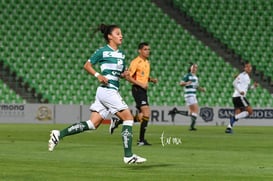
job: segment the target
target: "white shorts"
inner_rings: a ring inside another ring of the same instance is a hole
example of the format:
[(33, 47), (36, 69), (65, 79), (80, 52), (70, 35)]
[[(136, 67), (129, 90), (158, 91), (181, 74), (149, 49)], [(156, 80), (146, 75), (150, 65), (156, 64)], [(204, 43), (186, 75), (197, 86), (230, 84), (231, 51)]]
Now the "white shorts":
[(128, 109), (128, 105), (125, 103), (117, 90), (107, 88), (99, 87), (98, 86), (96, 94), (95, 101), (90, 107), (89, 109), (92, 111), (96, 111), (97, 112), (101, 115), (103, 119), (107, 118), (108, 114), (110, 113), (114, 114), (122, 110)]
[(199, 103), (198, 102), (196, 96), (187, 96), (189, 97), (185, 97), (185, 101), (187, 106), (195, 104)]

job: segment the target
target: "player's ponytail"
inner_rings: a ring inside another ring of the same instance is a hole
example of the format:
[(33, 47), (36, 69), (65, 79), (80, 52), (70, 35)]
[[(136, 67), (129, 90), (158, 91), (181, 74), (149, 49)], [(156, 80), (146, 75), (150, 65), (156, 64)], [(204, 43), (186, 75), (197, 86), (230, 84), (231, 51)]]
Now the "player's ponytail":
[(188, 73), (190, 73), (194, 64), (195, 63), (190, 62), (189, 64)]
[(101, 24), (93, 30), (93, 33), (91, 37), (94, 37), (97, 32), (100, 31), (103, 35), (103, 37), (108, 44), (109, 42), (108, 35), (110, 35), (115, 28), (119, 28), (119, 26), (117, 25), (111, 25)]
[(101, 23), (103, 24), (101, 24), (94, 29), (92, 34), (91, 37), (92, 37), (99, 31), (102, 33), (104, 38), (107, 43), (109, 43), (108, 35), (112, 33), (113, 29), (118, 28), (120, 27), (117, 25), (112, 24), (114, 25), (108, 25)]

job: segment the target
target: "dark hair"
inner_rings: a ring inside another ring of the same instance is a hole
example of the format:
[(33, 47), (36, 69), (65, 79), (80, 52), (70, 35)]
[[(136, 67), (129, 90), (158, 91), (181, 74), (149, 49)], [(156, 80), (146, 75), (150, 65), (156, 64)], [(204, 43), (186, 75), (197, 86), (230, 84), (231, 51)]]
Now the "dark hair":
[(148, 46), (150, 45), (146, 42), (141, 42), (138, 46), (138, 50), (142, 49), (144, 46)]
[(250, 64), (250, 62), (248, 61), (244, 61), (243, 63), (243, 67), (244, 66), (248, 64)]
[(115, 28), (119, 28), (119, 26), (114, 24), (111, 25), (101, 24), (96, 28), (95, 29), (92, 36), (94, 36), (96, 32), (101, 31), (102, 34), (103, 32), (103, 36), (106, 42), (109, 43), (108, 35), (112, 33), (112, 32)]
[(191, 68), (195, 63), (190, 62), (189, 64), (188, 73), (192, 72), (191, 71)]

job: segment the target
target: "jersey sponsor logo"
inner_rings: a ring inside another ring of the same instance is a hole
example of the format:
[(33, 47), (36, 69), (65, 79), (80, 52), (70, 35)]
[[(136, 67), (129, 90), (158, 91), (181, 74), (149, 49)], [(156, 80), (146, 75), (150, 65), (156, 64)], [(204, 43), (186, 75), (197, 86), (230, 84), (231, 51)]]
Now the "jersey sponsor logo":
[(120, 52), (104, 51), (103, 51), (103, 58), (113, 57), (114, 58), (124, 59), (125, 57), (125, 55), (124, 55)]

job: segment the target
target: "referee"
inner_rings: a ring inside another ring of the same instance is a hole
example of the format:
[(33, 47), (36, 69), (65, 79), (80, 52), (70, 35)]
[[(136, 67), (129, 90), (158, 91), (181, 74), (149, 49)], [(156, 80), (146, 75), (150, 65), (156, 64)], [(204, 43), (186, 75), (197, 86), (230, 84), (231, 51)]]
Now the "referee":
[[(134, 59), (131, 62), (129, 67), (129, 71), (130, 75), (128, 77), (129, 81), (133, 84), (132, 87), (132, 94), (136, 103), (136, 107), (138, 110), (138, 114), (134, 116), (134, 121), (136, 122), (140, 122), (140, 128), (139, 139), (137, 143), (138, 146), (151, 145), (145, 138), (145, 134), (148, 124), (148, 122), (150, 118), (150, 110), (147, 93), (148, 88), (148, 84), (149, 82), (156, 83), (159, 81), (158, 80), (150, 77), (150, 63), (148, 59), (150, 55), (150, 47), (148, 43), (147, 42), (143, 42), (138, 45), (138, 51), (139, 55)], [(119, 118), (112, 117), (111, 119), (111, 123), (109, 128), (110, 134), (113, 134), (114, 130), (118, 127), (118, 125), (122, 124), (122, 120), (118, 119)]]
[(148, 145), (152, 145), (145, 140), (145, 134), (148, 123), (150, 116), (150, 110), (147, 93), (148, 87), (148, 82), (157, 83), (157, 79), (151, 78), (150, 75), (150, 63), (148, 59), (150, 55), (150, 47), (148, 43), (147, 42), (143, 42), (138, 45), (138, 51), (139, 55), (134, 59), (132, 61), (130, 64), (129, 69), (130, 75), (135, 81), (133, 85), (132, 86), (132, 94), (136, 103), (136, 108), (137, 108), (139, 112), (135, 117), (135, 121), (139, 121), (141, 123), (140, 126), (140, 131), (139, 135), (138, 146)]

